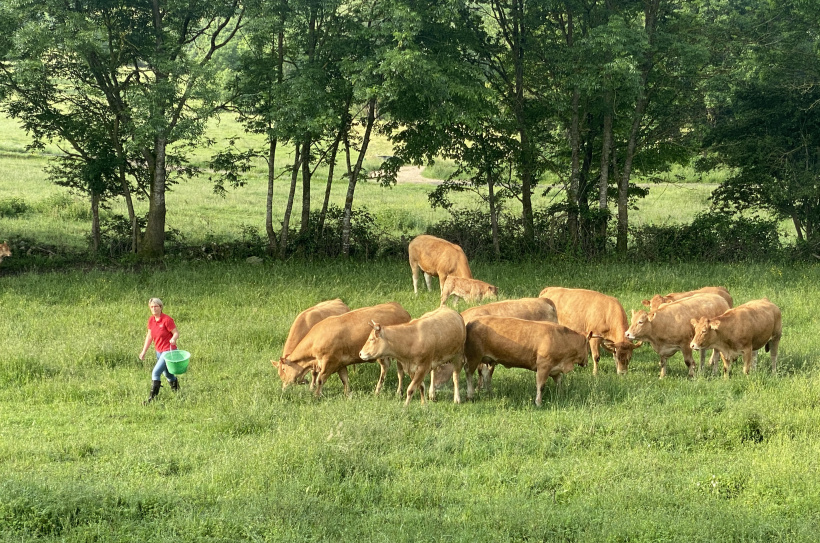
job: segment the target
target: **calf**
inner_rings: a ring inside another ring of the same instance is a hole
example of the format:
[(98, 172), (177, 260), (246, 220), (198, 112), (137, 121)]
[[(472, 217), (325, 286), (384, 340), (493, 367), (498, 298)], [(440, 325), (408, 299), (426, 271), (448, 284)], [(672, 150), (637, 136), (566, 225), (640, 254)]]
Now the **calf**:
[(700, 289), (686, 292), (670, 293), (664, 296), (655, 294), (650, 300), (642, 300), (642, 304), (648, 307), (650, 311), (655, 311), (662, 304), (676, 301), (699, 294), (717, 294), (724, 298), (727, 302), (730, 308), (734, 306), (732, 297), (727, 289), (723, 287), (704, 287)]
[[(369, 321), (376, 320), (389, 324), (396, 324), (410, 321), (410, 314), (397, 302), (391, 302), (370, 307), (366, 307), (335, 316), (328, 317), (315, 325), (298, 344), (291, 353), (274, 363), (285, 388), (290, 384), (300, 379), (309, 371), (315, 372), (316, 387), (315, 392), (317, 398), (321, 393), (322, 387), (329, 375), (337, 372), (344, 385), (345, 395), (350, 393), (347, 369), (348, 365), (364, 362), (358, 355), (360, 347), (367, 339), (370, 330)], [(376, 387), (376, 393), (380, 392), (389, 363), (380, 360), (381, 370), (379, 380)]]
[(8, 257), (12, 255), (10, 248), (7, 242), (3, 242), (5, 243), (0, 243), (0, 262), (2, 262), (3, 258)]
[(417, 283), (419, 268), (423, 272), (428, 291), (432, 291), (431, 282), (431, 277), (438, 277), (442, 288), (448, 276), (453, 275), (460, 277), (472, 278), (472, 274), (465, 254), (459, 246), (445, 240), (429, 235), (419, 235), (411, 241), (408, 248), (409, 258), (413, 282), (414, 293), (418, 293)]
[(473, 397), (472, 374), (482, 362), (498, 363), (506, 367), (514, 367), (528, 369), (536, 372), (536, 405), (540, 406), (542, 402), (542, 389), (548, 377), (552, 377), (558, 387), (563, 375), (571, 371), (577, 365), (586, 366), (589, 338), (564, 326), (549, 322), (532, 321), (508, 317), (480, 316), (467, 323), (467, 339), (465, 345), (465, 350), (468, 400)]
[[(500, 301), (469, 308), (461, 312), (466, 324), (478, 317), (487, 315), (517, 318), (534, 321), (558, 322), (555, 304), (549, 298), (524, 298), (520, 299)], [(482, 363), (478, 369), (478, 387), (491, 391), (491, 381), (495, 365)]]
[(424, 379), (432, 370), (430, 393), (431, 401), (435, 396), (435, 369), (448, 362), (453, 364), (454, 403), (460, 403), (459, 385), (458, 380), (463, 363), (466, 332), (464, 322), (460, 314), (445, 305), (405, 324), (390, 324), (374, 319), (371, 323), (372, 329), (358, 356), (363, 360), (370, 360), (387, 357), (396, 359), (399, 364), (399, 372), (403, 368), (411, 377), (411, 382), (407, 389), (405, 407), (409, 404), (416, 389), (421, 387), (421, 404), (425, 402), (425, 390)]
[(618, 375), (627, 373), (633, 350), (641, 345), (634, 345), (625, 338), (628, 323), (625, 311), (617, 299), (599, 292), (585, 289), (571, 289), (559, 287), (546, 287), (538, 296), (554, 301), (557, 312), (558, 323), (568, 327), (582, 334), (593, 333), (590, 343), (593, 365), (593, 374), (597, 374), (601, 346), (614, 354)]
[(449, 275), (442, 285), (441, 294), (441, 305), (445, 305), (450, 296), (454, 296), (469, 301), (480, 301), (485, 298), (497, 298), (498, 291), (496, 286), (490, 284), (479, 280), (463, 277), (458, 277), (454, 275)]
[[(666, 360), (680, 349), (691, 377), (694, 377), (695, 365), (690, 344), (695, 333), (690, 321), (702, 317), (716, 317), (730, 308), (724, 298), (716, 294), (700, 294), (671, 303), (661, 305), (658, 310), (647, 313), (645, 310), (632, 311), (632, 323), (625, 335), (628, 339), (648, 341), (660, 357), (660, 378), (666, 377)], [(702, 350), (700, 367), (702, 370), (705, 354)], [(716, 363), (716, 353), (712, 354), (711, 364)]]
[(702, 317), (690, 321), (694, 328), (694, 335), (690, 344), (692, 349), (699, 350), (713, 348), (720, 352), (723, 363), (723, 378), (728, 378), (732, 362), (742, 355), (744, 363), (743, 372), (748, 375), (752, 364), (753, 352), (765, 346), (771, 357), (772, 373), (776, 373), (777, 354), (782, 331), (781, 311), (779, 307), (765, 299), (750, 301), (713, 318)]

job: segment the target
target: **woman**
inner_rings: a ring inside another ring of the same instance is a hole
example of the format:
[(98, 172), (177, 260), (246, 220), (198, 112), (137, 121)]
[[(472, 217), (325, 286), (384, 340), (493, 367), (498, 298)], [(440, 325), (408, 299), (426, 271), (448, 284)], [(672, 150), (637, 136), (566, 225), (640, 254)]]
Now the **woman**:
[(158, 395), (161, 385), (161, 375), (164, 373), (171, 388), (175, 392), (179, 390), (179, 382), (176, 376), (168, 371), (165, 360), (165, 354), (169, 351), (176, 349), (176, 344), (179, 334), (174, 321), (171, 317), (163, 313), (163, 302), (158, 298), (150, 298), (148, 304), (151, 315), (147, 323), (148, 330), (143, 348), (139, 356), (139, 360), (144, 360), (146, 353), (153, 342), (157, 358), (157, 362), (152, 371), (152, 386), (149, 399), (144, 403), (149, 403)]

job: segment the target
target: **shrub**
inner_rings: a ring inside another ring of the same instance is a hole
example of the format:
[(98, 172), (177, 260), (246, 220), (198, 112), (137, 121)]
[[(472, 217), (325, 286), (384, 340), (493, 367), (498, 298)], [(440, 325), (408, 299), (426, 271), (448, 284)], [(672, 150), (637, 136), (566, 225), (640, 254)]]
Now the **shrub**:
[(7, 198), (0, 200), (0, 217), (13, 218), (25, 214), (29, 209), (28, 203), (19, 198), (13, 197), (11, 198)]
[(779, 256), (782, 249), (779, 238), (776, 221), (757, 218), (733, 217), (724, 214), (707, 212), (698, 214), (691, 224), (670, 226), (644, 226), (630, 229), (632, 240), (630, 247), (630, 253), (633, 257), (649, 261), (668, 261), (695, 260), (715, 262), (723, 262), (767, 259)]

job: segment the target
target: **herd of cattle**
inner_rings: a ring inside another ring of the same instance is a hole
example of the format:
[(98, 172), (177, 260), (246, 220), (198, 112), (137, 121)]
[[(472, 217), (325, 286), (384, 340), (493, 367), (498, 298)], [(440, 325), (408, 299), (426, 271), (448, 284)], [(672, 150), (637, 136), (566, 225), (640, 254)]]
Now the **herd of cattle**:
[(435, 399), (437, 372), (452, 374), (455, 403), (460, 403), (459, 380), (461, 369), (465, 369), (468, 400), (474, 396), (473, 376), (478, 370), (478, 386), (490, 390), (494, 365), (533, 370), (536, 374), (536, 404), (541, 405), (543, 387), (549, 376), (559, 385), (562, 377), (577, 365), (585, 366), (591, 351), (594, 375), (598, 372), (601, 346), (614, 354), (617, 373), (626, 374), (634, 350), (647, 342), (660, 357), (660, 378), (666, 375), (666, 359), (681, 350), (691, 378), (695, 375), (694, 351), (699, 351), (702, 371), (706, 349), (714, 349), (710, 361), (716, 374), (718, 355), (723, 361), (723, 375), (728, 378), (732, 362), (742, 355), (744, 373), (748, 374), (761, 347), (770, 352), (772, 372), (776, 372), (777, 352), (781, 334), (781, 310), (767, 299), (754, 300), (733, 308), (732, 295), (724, 287), (705, 287), (694, 291), (657, 295), (642, 302), (647, 308), (632, 312), (631, 326), (620, 302), (614, 297), (592, 290), (555, 287), (543, 288), (538, 297), (499, 301), (472, 307), (460, 313), (445, 304), (451, 295), (474, 301), (497, 296), (496, 287), (473, 278), (466, 256), (459, 246), (425, 234), (410, 241), (409, 254), (414, 290), (418, 294), (418, 270), (423, 271), (428, 290), (432, 290), (431, 277), (438, 277), (442, 288), (440, 307), (415, 319), (396, 301), (352, 310), (339, 299), (322, 302), (301, 312), (292, 325), (279, 360), (272, 360), (284, 386), (303, 381), (310, 371), (311, 384), (317, 397), (330, 374), (337, 373), (349, 395), (348, 365), (376, 360), (382, 367), (375, 392), (380, 392), (391, 360), (396, 360), (400, 395), (405, 374), (412, 378), (406, 392), (406, 406), (418, 388), (422, 404), (425, 399), (425, 377), (430, 374), (429, 399)]

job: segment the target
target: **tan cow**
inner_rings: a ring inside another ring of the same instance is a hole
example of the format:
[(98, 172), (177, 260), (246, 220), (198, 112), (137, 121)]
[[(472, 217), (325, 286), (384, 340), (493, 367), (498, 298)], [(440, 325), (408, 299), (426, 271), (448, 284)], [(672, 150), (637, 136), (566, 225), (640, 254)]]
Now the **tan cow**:
[[(702, 317), (716, 317), (730, 308), (724, 298), (716, 294), (700, 294), (669, 303), (661, 305), (658, 310), (650, 312), (644, 310), (632, 311), (632, 323), (626, 333), (627, 339), (648, 341), (660, 357), (660, 379), (666, 376), (666, 360), (680, 349), (691, 378), (695, 376), (695, 364), (690, 344), (695, 333), (690, 321)], [(701, 351), (700, 369), (702, 370), (706, 352)], [(713, 352), (710, 364), (716, 363), (717, 353)]]
[(10, 248), (7, 242), (3, 242), (5, 243), (0, 243), (0, 262), (2, 262), (3, 258), (8, 257), (12, 255)]
[[(309, 371), (314, 371), (316, 375), (315, 395), (319, 397), (323, 385), (331, 374), (338, 373), (344, 385), (345, 395), (350, 393), (347, 366), (364, 361), (358, 356), (360, 347), (367, 339), (370, 330), (369, 321), (376, 320), (389, 324), (396, 324), (410, 321), (410, 315), (397, 301), (358, 309), (340, 315), (328, 317), (315, 325), (289, 355), (280, 359), (276, 365), (284, 388), (303, 377)], [(380, 360), (381, 370), (379, 380), (376, 387), (376, 393), (380, 392), (389, 364)]]
[(463, 363), (466, 332), (464, 322), (460, 314), (451, 308), (444, 306), (423, 315), (419, 318), (403, 324), (390, 324), (374, 319), (371, 323), (372, 329), (358, 356), (363, 360), (371, 360), (379, 358), (392, 358), (396, 360), (412, 378), (407, 390), (405, 406), (409, 405), (416, 388), (421, 388), (421, 404), (425, 403), (425, 389), (424, 380), (427, 374), (432, 372), (431, 376), (430, 399), (435, 399), (435, 369), (444, 364), (453, 363), (454, 403), (460, 403), (459, 376)]
[(315, 324), (328, 317), (340, 315), (349, 312), (350, 309), (341, 299), (338, 298), (321, 302), (299, 313), (291, 326), (283, 348), (282, 357), (287, 357)]
[[(314, 325), (328, 317), (338, 315), (349, 312), (350, 308), (340, 299), (334, 299), (321, 302), (299, 313), (292, 324), (285, 342), (280, 359), (288, 356)], [(277, 362), (272, 360), (273, 365), (277, 367)], [(311, 383), (312, 387), (316, 383)]]
[[(487, 315), (509, 317), (535, 321), (558, 322), (555, 304), (549, 298), (524, 298), (513, 300), (507, 300), (471, 307), (461, 312), (466, 324), (478, 317)], [(491, 391), (491, 381), (495, 366), (491, 364), (481, 364), (479, 368), (478, 387)]]
[(753, 361), (753, 352), (765, 346), (771, 357), (772, 373), (776, 373), (777, 354), (782, 331), (781, 311), (778, 306), (765, 299), (751, 301), (729, 310), (714, 318), (703, 317), (691, 320), (694, 330), (694, 335), (690, 345), (692, 349), (699, 350), (713, 348), (720, 352), (723, 363), (723, 377), (728, 379), (732, 362), (742, 355), (744, 363), (743, 372), (748, 375)]
[(628, 328), (627, 316), (620, 302), (615, 298), (596, 291), (581, 289), (572, 289), (560, 287), (547, 287), (540, 292), (539, 296), (553, 301), (557, 311), (558, 323), (568, 327), (584, 335), (592, 331), (593, 337), (589, 340), (593, 362), (593, 374), (597, 374), (601, 346), (614, 354), (618, 375), (627, 373), (633, 350), (641, 345), (634, 345), (625, 339), (625, 333)]
[(441, 290), (441, 305), (445, 305), (451, 295), (469, 301), (480, 301), (485, 298), (497, 298), (498, 291), (497, 287), (488, 283), (475, 279), (463, 277), (458, 277), (454, 275), (449, 275), (443, 284)]
[(432, 291), (431, 282), (431, 277), (438, 277), (442, 288), (448, 276), (453, 275), (460, 277), (473, 278), (466, 256), (461, 248), (457, 245), (442, 239), (428, 235), (419, 235), (411, 241), (408, 248), (409, 258), (413, 281), (414, 293), (418, 293), (417, 283), (419, 268), (423, 272), (428, 291)]
[(673, 302), (688, 297), (698, 294), (717, 294), (724, 298), (727, 302), (730, 308), (733, 307), (733, 300), (728, 290), (724, 287), (704, 287), (697, 290), (683, 292), (671, 293), (664, 296), (655, 294), (650, 300), (642, 300), (642, 304), (648, 307), (650, 312), (656, 310), (661, 304)]
[(473, 399), (472, 374), (481, 363), (497, 363), (509, 368), (522, 368), (536, 371), (536, 405), (540, 406), (542, 402), (542, 389), (548, 377), (552, 377), (558, 387), (563, 375), (571, 371), (575, 365), (586, 366), (589, 347), (589, 336), (585, 336), (559, 324), (506, 317), (480, 316), (467, 323), (467, 338), (465, 347), (467, 386), (467, 398)]

